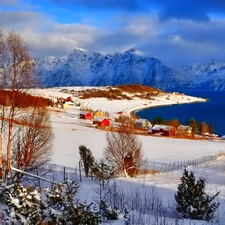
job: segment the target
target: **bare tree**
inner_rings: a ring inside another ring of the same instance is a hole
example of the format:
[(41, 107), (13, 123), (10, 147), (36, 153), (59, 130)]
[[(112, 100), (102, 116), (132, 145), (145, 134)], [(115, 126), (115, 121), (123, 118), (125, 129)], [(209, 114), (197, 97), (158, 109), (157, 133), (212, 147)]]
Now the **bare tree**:
[[(12, 156), (11, 161), (12, 165), (21, 170), (28, 172), (33, 172), (43, 167), (46, 163), (50, 161), (50, 157), (52, 153), (52, 141), (54, 137), (51, 124), (50, 115), (49, 111), (45, 108), (37, 107), (29, 109), (29, 113), (24, 114), (24, 117), (18, 121), (15, 129), (12, 147)], [(22, 178), (23, 174), (15, 173), (12, 178), (13, 180), (17, 180)]]
[(140, 169), (141, 165), (143, 165), (145, 161), (143, 158), (142, 144), (141, 143), (136, 136), (123, 130), (116, 132), (106, 133), (106, 141), (107, 145), (104, 152), (104, 155), (106, 159), (111, 165), (115, 167), (118, 172), (123, 172), (125, 176), (133, 176), (137, 175)]
[(6, 164), (5, 175), (9, 174), (11, 162), (11, 150), (13, 134), (13, 128), (17, 110), (16, 109), (16, 102), (17, 96), (27, 88), (32, 86), (37, 83), (33, 75), (34, 65), (32, 58), (29, 56), (28, 51), (29, 50), (27, 45), (20, 35), (14, 32), (9, 32), (5, 38), (2, 31), (0, 31), (0, 88), (7, 89), (11, 90), (12, 94), (10, 98), (10, 102), (9, 111), (7, 117), (8, 121), (7, 126), (8, 124), (7, 147)]
[(136, 123), (136, 118), (132, 116), (128, 116), (120, 115), (118, 119), (115, 120), (120, 123), (121, 123), (121, 126), (126, 127), (135, 127)]

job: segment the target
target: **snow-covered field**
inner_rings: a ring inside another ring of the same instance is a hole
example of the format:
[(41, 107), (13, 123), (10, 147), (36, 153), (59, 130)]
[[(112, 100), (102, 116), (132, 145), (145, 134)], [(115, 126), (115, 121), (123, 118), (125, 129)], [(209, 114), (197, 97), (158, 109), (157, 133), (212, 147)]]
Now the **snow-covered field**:
[[(54, 152), (52, 158), (52, 163), (63, 166), (74, 168), (78, 166), (79, 158), (79, 146), (84, 145), (91, 150), (96, 159), (100, 159), (106, 145), (105, 140), (105, 131), (85, 126), (83, 125), (91, 124), (91, 122), (86, 122), (78, 118), (79, 112), (79, 108), (75, 107), (67, 110), (56, 108), (52, 109), (52, 121), (55, 137), (53, 148)], [(217, 155), (225, 152), (225, 141), (192, 140), (146, 136), (137, 136), (142, 143), (145, 156), (149, 162), (166, 163), (190, 160), (196, 159), (203, 156), (212, 155)], [(133, 100), (122, 100), (112, 101), (102, 98), (82, 100), (80, 99), (73, 99), (76, 101), (80, 101), (80, 105), (95, 110), (99, 109), (109, 112), (110, 116), (115, 117), (118, 111), (122, 111), (125, 114), (129, 114), (130, 112), (139, 108), (155, 106), (159, 105), (189, 103), (196, 101), (204, 101), (204, 99), (180, 95), (170, 94), (169, 101), (167, 96), (157, 97), (154, 101), (137, 99)], [(142, 176), (138, 178), (121, 178), (116, 181), (126, 189), (137, 186), (139, 188), (148, 187), (156, 187), (162, 198), (166, 202), (170, 202), (174, 201), (174, 195), (177, 190), (177, 186), (183, 173), (183, 170), (173, 172)], [(218, 200), (221, 204), (217, 216), (221, 225), (225, 223), (225, 157), (221, 156), (216, 160), (197, 166), (189, 168), (195, 172), (197, 177), (200, 176), (207, 178), (207, 189), (211, 194), (220, 191)], [(60, 88), (56, 89), (41, 89), (35, 90), (35, 94), (53, 98), (58, 97), (68, 97), (68, 94), (60, 92)], [(82, 182), (82, 187), (80, 191), (80, 198), (84, 200), (91, 200), (93, 196), (92, 181)], [(183, 224), (196, 224), (196, 225), (205, 224), (203, 221), (196, 221), (193, 223), (185, 220)], [(123, 224), (123, 220), (118, 220), (111, 224)]]

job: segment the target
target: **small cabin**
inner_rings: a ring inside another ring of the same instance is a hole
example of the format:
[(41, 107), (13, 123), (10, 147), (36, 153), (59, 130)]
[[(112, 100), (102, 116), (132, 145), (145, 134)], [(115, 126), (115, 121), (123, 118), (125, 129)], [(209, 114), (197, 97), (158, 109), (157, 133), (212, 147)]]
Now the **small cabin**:
[(101, 117), (105, 116), (104, 115), (103, 111), (99, 110), (98, 110), (94, 112), (94, 118)]
[(80, 119), (91, 120), (92, 119), (92, 115), (91, 112), (87, 111), (81, 111), (80, 114)]
[(63, 109), (68, 110), (69, 109), (69, 105), (66, 103), (65, 102), (62, 106)]
[[(164, 136), (174, 136), (176, 135), (176, 131), (175, 127), (166, 125), (154, 125), (151, 130), (151, 135), (152, 134), (156, 134)], [(148, 132), (149, 134), (150, 132), (150, 131)]]
[(97, 124), (99, 126), (110, 126), (110, 120), (108, 118), (104, 117), (97, 117), (93, 120), (93, 124)]
[(151, 122), (146, 119), (140, 119), (136, 120), (136, 128), (145, 129), (150, 129), (152, 126)]
[(185, 135), (190, 136), (192, 133), (192, 127), (185, 125), (181, 125), (177, 127), (177, 134)]

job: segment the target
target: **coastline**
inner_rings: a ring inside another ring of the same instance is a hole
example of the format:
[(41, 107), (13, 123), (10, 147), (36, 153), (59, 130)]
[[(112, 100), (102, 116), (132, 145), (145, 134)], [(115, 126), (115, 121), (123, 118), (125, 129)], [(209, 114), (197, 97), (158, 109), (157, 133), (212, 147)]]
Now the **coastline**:
[(191, 102), (177, 103), (171, 104), (155, 105), (147, 107), (145, 107), (134, 110), (133, 109), (130, 113), (131, 116), (139, 117), (135, 114), (138, 112), (146, 109), (155, 108), (166, 106), (173, 106), (183, 104), (188, 104), (199, 103), (203, 103), (207, 102), (207, 98), (205, 101), (195, 101)]
[[(137, 117), (136, 113), (139, 111), (140, 111), (151, 108), (155, 108), (165, 106), (171, 106), (181, 104), (185, 104), (200, 103), (204, 103), (208, 101), (208, 99), (186, 95), (179, 96), (175, 96), (175, 99), (171, 98), (171, 94), (170, 97), (170, 101), (164, 101), (165, 98), (160, 99), (162, 100), (156, 99), (156, 101), (151, 101), (150, 104), (145, 105), (141, 107), (137, 108), (130, 109), (129, 113), (132, 117), (133, 116)], [(128, 113), (128, 110), (126, 110), (126, 113)], [(161, 98), (162, 97), (155, 97), (157, 98)]]

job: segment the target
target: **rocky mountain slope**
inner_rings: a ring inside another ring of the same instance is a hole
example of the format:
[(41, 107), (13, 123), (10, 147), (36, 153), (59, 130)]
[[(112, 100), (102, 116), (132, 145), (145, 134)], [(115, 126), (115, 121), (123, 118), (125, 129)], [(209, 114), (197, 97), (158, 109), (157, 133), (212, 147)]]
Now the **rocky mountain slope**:
[(61, 57), (50, 56), (40, 60), (37, 60), (36, 71), (42, 82), (45, 87), (70, 86), (109, 86), (125, 84), (132, 84), (136, 83), (144, 85), (150, 86), (164, 90), (191, 90), (195, 89), (210, 90), (225, 90), (225, 62), (214, 61), (210, 64), (199, 66), (173, 67), (166, 65), (156, 57), (144, 55), (144, 54), (134, 49), (129, 50), (124, 53), (102, 54), (82, 49), (76, 48), (71, 52)]
[(224, 62), (217, 60), (213, 60), (212, 62), (200, 65), (185, 66), (182, 68), (186, 71), (195, 75), (194, 84), (194, 88), (198, 90), (225, 90), (225, 62)]

